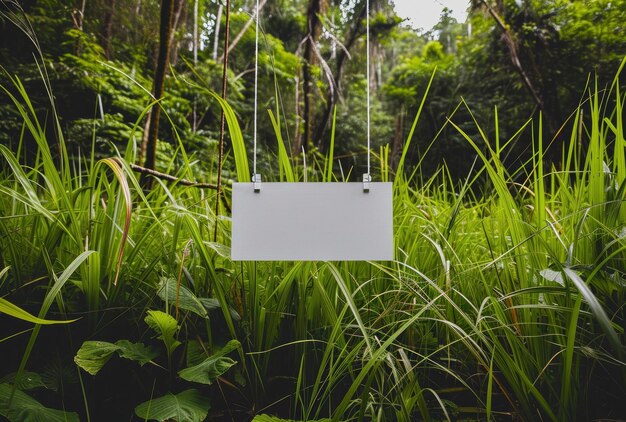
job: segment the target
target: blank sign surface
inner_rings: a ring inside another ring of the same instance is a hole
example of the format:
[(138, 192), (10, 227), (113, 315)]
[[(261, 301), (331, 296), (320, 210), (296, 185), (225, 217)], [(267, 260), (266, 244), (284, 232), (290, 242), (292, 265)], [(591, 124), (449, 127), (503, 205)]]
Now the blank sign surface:
[(233, 260), (318, 260), (322, 261), (337, 260), (392, 260), (393, 254), (392, 188), (391, 183), (370, 183), (370, 192), (363, 192), (363, 183), (262, 183), (260, 192), (254, 192), (252, 183), (234, 183), (232, 190), (232, 239), (231, 252)]

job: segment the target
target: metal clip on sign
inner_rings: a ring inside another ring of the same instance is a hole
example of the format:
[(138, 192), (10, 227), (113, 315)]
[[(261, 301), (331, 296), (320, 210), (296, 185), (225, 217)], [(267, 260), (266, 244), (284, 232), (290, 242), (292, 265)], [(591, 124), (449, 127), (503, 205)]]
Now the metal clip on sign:
[(259, 193), (261, 189), (261, 175), (259, 174), (254, 174), (252, 177), (253, 186), (254, 190), (255, 193)]

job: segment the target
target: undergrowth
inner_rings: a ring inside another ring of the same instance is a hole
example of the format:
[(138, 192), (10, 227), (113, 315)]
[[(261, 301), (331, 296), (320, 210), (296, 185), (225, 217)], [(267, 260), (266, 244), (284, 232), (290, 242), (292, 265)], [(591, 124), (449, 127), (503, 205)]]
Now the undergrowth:
[[(11, 77), (12, 85), (1, 88), (23, 118), (23, 137), (37, 142), (36, 160), (28, 166), (20, 160), (21, 153), (0, 145), (0, 309), (1, 315), (0, 348), (4, 363), (0, 383), (0, 415), (19, 422), (39, 415), (46, 420), (203, 419), (272, 420), (262, 414), (301, 420), (555, 420), (616, 419), (626, 414), (625, 308), (626, 246), (624, 99), (617, 78), (607, 91), (594, 88), (563, 128), (563, 155), (559, 164), (544, 164), (541, 119), (526, 123), (534, 156), (524, 169), (508, 170), (501, 161), (512, 141), (488, 138), (474, 139), (458, 128), (459, 135), (477, 151), (475, 170), (460, 187), (450, 182), (446, 168), (418, 185), (419, 175), (405, 176), (403, 165), (414, 132), (409, 137), (393, 183), (395, 260), (388, 262), (231, 262), (229, 210), (214, 215), (215, 191), (161, 180), (145, 194), (130, 164), (136, 159), (133, 139), (117, 156), (96, 161), (95, 149), (80, 159), (69, 158), (59, 126), (54, 148), (18, 77)], [(238, 180), (250, 180), (246, 149), (234, 113), (227, 103), (205, 90), (226, 111)], [(309, 156), (308, 180), (337, 181), (332, 149), (327, 156)], [(189, 159), (181, 142), (166, 168), (191, 181), (204, 164)], [(304, 168), (293, 165), (276, 124), (279, 155), (276, 160), (282, 180), (304, 181)], [(390, 178), (385, 149), (378, 154), (379, 178)]]

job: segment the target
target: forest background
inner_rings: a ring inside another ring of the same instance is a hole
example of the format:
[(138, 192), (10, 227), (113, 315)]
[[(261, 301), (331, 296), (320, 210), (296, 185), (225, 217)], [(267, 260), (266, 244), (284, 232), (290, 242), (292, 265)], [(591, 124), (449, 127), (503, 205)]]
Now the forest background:
[[(498, 127), (503, 140), (517, 134), (504, 162), (513, 169), (531, 156), (528, 132), (515, 133), (530, 118), (542, 114), (545, 137), (551, 145), (547, 157), (558, 162), (564, 126), (591, 86), (603, 87), (611, 81), (626, 50), (623, 24), (626, 20), (626, 4), (622, 1), (474, 1), (468, 4), (468, 21), (458, 23), (445, 8), (436, 26), (429, 31), (415, 30), (402, 23), (389, 2), (372, 0), (370, 81), (366, 81), (364, 1), (301, 1), (261, 0), (258, 111), (261, 174), (274, 175), (279, 171), (271, 166), (277, 153), (275, 130), (266, 110), (272, 110), (293, 158), (298, 161), (302, 151), (327, 153), (336, 105), (335, 157), (346, 175), (364, 164), (366, 121), (366, 83), (372, 90), (372, 136), (374, 151), (388, 144), (391, 172), (397, 167), (400, 155), (431, 74), (437, 69), (406, 165), (410, 171), (420, 162), (420, 173), (428, 179), (444, 161), (456, 180), (468, 174), (475, 152), (448, 123), (448, 119), (472, 135), (477, 133), (477, 126), (493, 131), (494, 109), (507, 110)], [(23, 1), (21, 5), (31, 21), (12, 22), (5, 16), (0, 22), (0, 58), (5, 71), (19, 75), (35, 107), (45, 114), (48, 103), (40, 72), (44, 70), (50, 81), (68, 146), (73, 153), (89, 150), (94, 132), (98, 155), (110, 156), (115, 148), (123, 150), (130, 138), (138, 145), (140, 162), (150, 148), (169, 158), (179, 139), (198, 160), (198, 172), (216, 154), (220, 128), (220, 107), (209, 96), (199, 94), (198, 85), (222, 93), (222, 62), (224, 57), (225, 11), (221, 2), (177, 0), (162, 2), (170, 16), (162, 17), (160, 1), (140, 0), (132, 1)], [(255, 39), (253, 21), (255, 2), (234, 0), (231, 5), (227, 97), (240, 122), (247, 146), (252, 144)], [(5, 98), (0, 103), (0, 142), (16, 147), (21, 131), (21, 119)], [(168, 117), (150, 129), (150, 107), (159, 81), (164, 79), (162, 106)], [(47, 60), (41, 70), (33, 60), (36, 45)], [(167, 57), (159, 53), (160, 34), (168, 34)], [(148, 161), (147, 168), (162, 167), (167, 160)], [(11, 1), (2, 3), (4, 8), (15, 8)], [(232, 170), (231, 155), (224, 169)]]
[(626, 382), (626, 202), (626, 144), (624, 136), (624, 89), (626, 0), (468, 0), (468, 21), (458, 23), (446, 9), (434, 29), (420, 32), (404, 25), (389, 2), (371, 0), (371, 63), (366, 71), (365, 0), (261, 0), (258, 87), (258, 173), (274, 181), (359, 181), (366, 164), (367, 87), (371, 93), (373, 180), (393, 181), (394, 260), (387, 262), (233, 262), (230, 258), (230, 181), (249, 181), (254, 132), (255, 2), (251, 1), (149, 0), (35, 0), (0, 2), (0, 352), (0, 416), (12, 421), (141, 420), (362, 420), (612, 420), (624, 417)]

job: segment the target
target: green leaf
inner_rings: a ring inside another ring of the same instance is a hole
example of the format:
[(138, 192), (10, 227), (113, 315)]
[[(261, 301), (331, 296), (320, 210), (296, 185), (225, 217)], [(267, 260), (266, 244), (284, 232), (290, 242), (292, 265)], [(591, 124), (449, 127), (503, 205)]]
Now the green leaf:
[(92, 375), (96, 375), (99, 371), (108, 361), (116, 351), (120, 357), (138, 362), (142, 366), (158, 356), (158, 351), (151, 347), (147, 346), (142, 343), (132, 343), (127, 340), (118, 340), (115, 344), (103, 341), (85, 341), (77, 353), (74, 360), (77, 365)]
[(235, 113), (226, 100), (222, 99), (220, 95), (211, 90), (206, 90), (206, 92), (218, 102), (224, 113), (228, 126), (235, 163), (238, 182), (242, 183), (246, 182), (250, 182), (250, 170), (248, 166), (247, 152), (246, 147), (240, 127)]
[(4, 313), (13, 317), (29, 322), (36, 324), (48, 325), (53, 324), (63, 324), (70, 323), (76, 321), (76, 319), (72, 320), (64, 320), (60, 321), (50, 320), (39, 318), (25, 311), (19, 307), (6, 300), (7, 299), (0, 298), (0, 313)]
[(179, 376), (187, 381), (210, 385), (220, 376), (237, 363), (237, 362), (228, 357), (217, 357), (211, 356), (198, 365), (184, 369), (178, 372)]
[(193, 339), (187, 341), (186, 346), (186, 364), (188, 367), (196, 365), (202, 362), (206, 355), (205, 350), (201, 344), (198, 340)]
[[(159, 297), (164, 301), (169, 302), (170, 305), (175, 305), (177, 302), (179, 308), (192, 312), (202, 317), (207, 317), (207, 311), (203, 305), (193, 293), (183, 285), (177, 287), (177, 281), (173, 278), (168, 278), (161, 281), (158, 292)], [(177, 296), (177, 288), (178, 290), (178, 301), (176, 300)]]
[(55, 409), (46, 408), (39, 402), (20, 390), (15, 390), (13, 396), (11, 408), (7, 407), (14, 388), (8, 384), (0, 384), (0, 415), (12, 422), (79, 422), (78, 414), (71, 412), (67, 412)]
[(101, 165), (107, 165), (113, 172), (119, 184), (125, 204), (125, 215), (122, 235), (117, 256), (115, 276), (113, 281), (113, 285), (116, 285), (121, 271), (121, 265), (125, 247), (127, 242), (130, 228), (130, 224), (132, 216), (132, 201), (130, 189), (127, 178), (125, 174), (123, 164), (119, 158), (115, 157), (111, 157), (100, 160), (97, 164), (96, 169), (99, 169)]
[(79, 377), (79, 373), (76, 369), (76, 366), (65, 361), (63, 362), (51, 362), (45, 365), (42, 370), (41, 377), (42, 381), (47, 389), (57, 392), (61, 392), (68, 388), (68, 386), (77, 384), (80, 382)]
[(220, 354), (218, 355), (224, 356), (229, 353), (233, 351), (238, 349), (241, 345), (241, 343), (237, 340), (230, 340), (230, 341), (226, 343), (226, 345), (213, 355), (215, 355)]
[[(201, 298), (203, 297), (197, 299), (201, 302), (205, 309), (209, 312), (216, 310), (221, 310), (222, 306), (219, 300), (215, 298)], [(229, 306), (228, 308), (231, 317), (233, 321), (240, 321), (241, 317), (236, 310)]]
[(210, 406), (209, 398), (204, 396), (202, 393), (194, 389), (190, 389), (175, 395), (170, 393), (162, 397), (150, 400), (139, 405), (134, 409), (137, 416), (145, 420), (156, 420), (160, 421), (169, 420), (189, 422), (201, 422), (207, 417)]
[(268, 113), (277, 139), (278, 145), (278, 154), (279, 164), (282, 170), (285, 174), (285, 178), (287, 182), (295, 182), (294, 172), (286, 150), (281, 131), (280, 126), (277, 120), (272, 111), (268, 109)]
[(284, 419), (269, 415), (263, 414), (259, 415), (257, 415), (253, 418), (252, 422), (297, 422), (297, 421), (290, 419)]
[[(25, 371), (19, 380), (19, 382), (16, 386), (17, 389), (24, 391), (33, 389), (38, 388), (47, 388), (46, 384), (43, 382), (42, 377), (37, 373)], [(9, 374), (0, 379), (0, 384), (14, 384), (16, 372)]]
[(0, 287), (1, 289), (4, 282), (4, 279), (11, 267), (9, 265), (1, 270), (0, 271)]
[[(263, 414), (259, 415), (257, 415), (253, 418), (252, 422), (297, 422), (297, 421), (289, 419), (284, 419), (277, 417), (269, 415)], [(309, 422), (330, 422), (331, 420), (332, 419), (324, 418), (326, 419), (313, 420), (309, 420)]]
[(175, 349), (181, 344), (175, 337), (179, 328), (175, 319), (170, 315), (164, 312), (156, 310), (149, 310), (145, 320), (146, 323), (158, 334), (158, 338), (163, 340), (167, 350), (168, 358), (169, 358)]
[(144, 345), (143, 343), (133, 343), (127, 340), (120, 340), (115, 343), (119, 348), (118, 353), (120, 357), (138, 362), (142, 366), (156, 358), (158, 355), (158, 351), (152, 347)]
[(229, 259), (231, 255), (231, 248), (227, 245), (217, 242), (204, 242), (205, 245), (209, 248), (214, 251), (220, 256), (224, 258), (228, 258)]
[(225, 355), (241, 346), (237, 340), (231, 340), (218, 352), (209, 357), (199, 364), (179, 371), (179, 376), (184, 379), (191, 382), (196, 382), (204, 384), (211, 384), (220, 376), (237, 363), (237, 362)]
[(74, 362), (81, 368), (92, 375), (96, 375), (99, 371), (108, 361), (113, 353), (119, 350), (120, 346), (112, 343), (101, 341), (85, 341), (74, 358)]
[(572, 281), (587, 303), (592, 313), (596, 318), (612, 346), (613, 346), (618, 357), (622, 359), (624, 353), (624, 349), (615, 330), (609, 317), (602, 306), (599, 301), (585, 281), (573, 270), (571, 268), (565, 267), (563, 270), (567, 277)]

